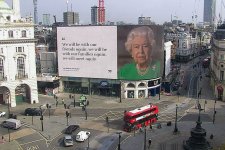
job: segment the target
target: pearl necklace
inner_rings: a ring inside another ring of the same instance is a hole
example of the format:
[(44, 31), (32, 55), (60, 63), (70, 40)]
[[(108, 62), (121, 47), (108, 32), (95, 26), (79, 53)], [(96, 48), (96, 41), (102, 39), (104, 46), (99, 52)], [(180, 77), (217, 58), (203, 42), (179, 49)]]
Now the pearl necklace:
[(145, 69), (140, 69), (138, 65), (138, 63), (136, 66), (138, 74), (142, 76), (146, 74), (148, 72), (149, 68), (149, 66)]

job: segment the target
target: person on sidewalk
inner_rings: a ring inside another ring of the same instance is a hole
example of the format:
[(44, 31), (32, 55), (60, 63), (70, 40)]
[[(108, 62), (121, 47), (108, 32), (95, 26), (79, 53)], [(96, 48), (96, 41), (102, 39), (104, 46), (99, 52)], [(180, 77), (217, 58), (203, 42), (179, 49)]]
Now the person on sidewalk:
[(64, 106), (64, 99), (62, 97), (62, 103)]

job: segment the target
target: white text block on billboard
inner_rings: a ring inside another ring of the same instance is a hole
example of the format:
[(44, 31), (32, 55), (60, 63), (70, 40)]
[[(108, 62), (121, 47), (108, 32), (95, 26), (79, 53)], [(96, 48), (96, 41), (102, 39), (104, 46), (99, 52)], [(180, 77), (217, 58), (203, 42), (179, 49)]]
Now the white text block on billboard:
[(81, 77), (96, 78), (100, 78), (117, 79), (117, 26), (77, 26), (75, 27), (61, 27), (57, 28), (57, 33), (58, 55), (58, 64), (59, 76)]

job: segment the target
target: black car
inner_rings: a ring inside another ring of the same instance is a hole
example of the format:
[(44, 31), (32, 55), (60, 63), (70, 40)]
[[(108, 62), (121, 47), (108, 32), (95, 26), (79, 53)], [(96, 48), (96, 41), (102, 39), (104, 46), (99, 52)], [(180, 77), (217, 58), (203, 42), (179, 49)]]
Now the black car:
[(24, 115), (25, 114), (27, 116), (40, 116), (41, 114), (41, 110), (38, 108), (29, 108), (25, 109)]
[(79, 125), (71, 125), (67, 127), (65, 131), (65, 134), (72, 134), (72, 132), (73, 132), (79, 128)]

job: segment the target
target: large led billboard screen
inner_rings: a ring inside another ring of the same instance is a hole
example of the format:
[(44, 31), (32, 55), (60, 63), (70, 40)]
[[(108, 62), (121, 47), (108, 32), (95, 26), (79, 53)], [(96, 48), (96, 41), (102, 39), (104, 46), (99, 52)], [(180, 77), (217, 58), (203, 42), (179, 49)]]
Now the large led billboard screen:
[(86, 26), (64, 27), (57, 27), (58, 60), (59, 75), (62, 76), (98, 78), (128, 80), (148, 80), (162, 76), (164, 65), (163, 34), (163, 30), (161, 26), (155, 26), (157, 25), (148, 26), (124, 25), (122, 26)]
[(79, 77), (96, 78), (117, 79), (117, 30), (116, 26), (77, 26), (75, 27), (61, 27), (57, 28), (57, 33), (58, 55), (58, 61), (59, 75), (62, 76)]
[(117, 35), (118, 37), (117, 41), (118, 47), (117, 46), (118, 52), (118, 79), (125, 80), (147, 80), (159, 77), (161, 77), (163, 73), (164, 61), (163, 63), (164, 58), (163, 43), (163, 31), (161, 26), (152, 25), (154, 26), (118, 26), (117, 31)]

